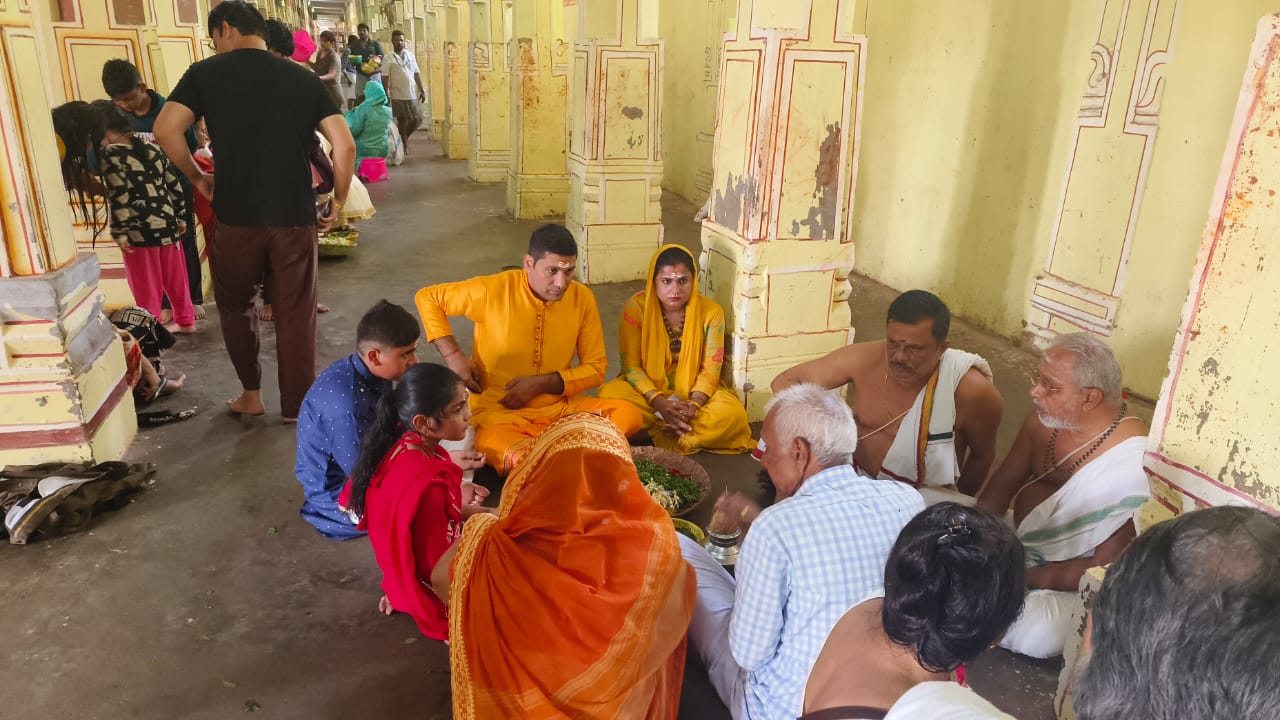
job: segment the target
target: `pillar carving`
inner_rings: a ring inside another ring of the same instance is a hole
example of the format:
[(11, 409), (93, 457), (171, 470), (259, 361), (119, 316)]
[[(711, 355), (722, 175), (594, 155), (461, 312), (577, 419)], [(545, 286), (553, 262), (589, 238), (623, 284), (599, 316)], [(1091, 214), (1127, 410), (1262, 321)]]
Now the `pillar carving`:
[(1155, 145), (1164, 88), (1164, 68), (1172, 55), (1178, 0), (1127, 0), (1105, 3), (1099, 16), (1097, 37), (1091, 52), (1094, 67), (1086, 82), (1075, 122), (1075, 132), (1044, 269), (1033, 284), (1027, 327), (1033, 339), (1044, 343), (1060, 332), (1088, 331), (1110, 337), (1122, 298), (1129, 255), (1133, 243)]
[(443, 144), (446, 125), (446, 100), (444, 51), (445, 35), (445, 0), (427, 0), (425, 19), (425, 51), (428, 63), (420, 68), (425, 71), (424, 78), (427, 84), (430, 117), (426, 119), (428, 132), (432, 139)]
[(735, 30), (724, 36), (709, 215), (702, 225), (703, 291), (722, 305), (728, 318), (727, 376), (743, 397), (752, 420), (761, 420), (772, 380), (782, 370), (851, 342), (848, 276), (854, 261), (851, 227), (867, 41), (858, 24), (864, 16), (855, 0), (738, 0)]
[(578, 241), (581, 272), (585, 280), (592, 283), (636, 280), (642, 278), (653, 251), (661, 244), (663, 233), (660, 202), (663, 169), (661, 155), (661, 95), (663, 64), (662, 40), (657, 39), (657, 0), (581, 0), (579, 6), (579, 38), (574, 46), (570, 88), (568, 162), (570, 180), (566, 224)]
[(519, 0), (512, 8), (512, 36), (507, 50), (511, 63), (510, 90), (510, 150), (507, 180), (507, 208), (516, 218), (527, 219), (564, 215), (567, 207), (569, 181), (566, 156), (567, 131), (568, 83), (576, 8), (560, 0)]
[(467, 0), (448, 0), (444, 7), (445, 28), (444, 57), (445, 123), (442, 143), (445, 154), (451, 159), (464, 159), (468, 157), (470, 134), (468, 117), (470, 108), (468, 77), (468, 59), (470, 40), (470, 7)]
[(40, 35), (51, 26), (44, 5), (11, 2), (0, 6), (0, 91), (7, 100), (0, 104), (0, 142), (4, 156), (0, 166), (0, 227), (3, 231), (4, 254), (0, 258), (0, 464), (118, 459), (137, 430), (131, 395), (124, 379), (124, 353), (102, 311), (103, 297), (98, 288), (98, 264), (93, 254), (77, 256), (74, 231), (59, 168), (57, 147), (48, 111), (61, 100), (51, 94), (50, 72), (59, 66), (47, 56), (47, 36)]
[(510, 81), (511, 59), (507, 52), (513, 0), (470, 0), (472, 36), (469, 59), (470, 92), (468, 169), (470, 178), (478, 182), (506, 182), (510, 157)]

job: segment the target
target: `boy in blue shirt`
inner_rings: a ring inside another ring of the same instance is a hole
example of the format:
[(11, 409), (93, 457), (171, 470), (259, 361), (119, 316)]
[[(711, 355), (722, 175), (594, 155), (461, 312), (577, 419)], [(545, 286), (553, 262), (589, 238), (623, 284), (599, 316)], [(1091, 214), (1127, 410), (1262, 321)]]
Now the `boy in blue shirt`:
[(417, 320), (401, 306), (381, 300), (362, 317), (357, 330), (357, 352), (332, 364), (321, 373), (306, 394), (302, 404), (298, 424), (295, 473), (306, 494), (300, 515), (326, 537), (343, 540), (364, 535), (345, 511), (339, 508), (337, 499), (347, 479), (354, 471), (363, 434), (374, 418), (379, 400), (417, 359), (416, 352), (421, 329)]

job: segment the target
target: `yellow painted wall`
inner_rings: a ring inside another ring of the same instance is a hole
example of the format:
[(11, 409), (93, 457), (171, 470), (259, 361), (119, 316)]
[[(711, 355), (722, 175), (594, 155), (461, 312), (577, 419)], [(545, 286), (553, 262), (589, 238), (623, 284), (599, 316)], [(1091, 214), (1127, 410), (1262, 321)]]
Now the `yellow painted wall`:
[(660, 34), (664, 41), (665, 74), (663, 91), (662, 152), (664, 164), (663, 187), (699, 205), (706, 201), (710, 182), (720, 54), (723, 36), (733, 19), (737, 4), (735, 0), (661, 0), (659, 19)]
[[(1022, 334), (1032, 280), (1042, 270), (1073, 138), (1072, 127), (1089, 70), (1101, 0), (1044, 3), (1019, 0), (902, 0), (870, 4), (867, 23), (870, 44), (862, 154), (855, 209), (856, 270), (896, 288), (922, 287), (939, 293), (955, 312), (1011, 338)], [(1127, 385), (1140, 395), (1156, 397), (1172, 342), (1245, 62), (1257, 19), (1276, 5), (1258, 0), (1181, 0), (1150, 171), (1111, 344), (1121, 359)]]

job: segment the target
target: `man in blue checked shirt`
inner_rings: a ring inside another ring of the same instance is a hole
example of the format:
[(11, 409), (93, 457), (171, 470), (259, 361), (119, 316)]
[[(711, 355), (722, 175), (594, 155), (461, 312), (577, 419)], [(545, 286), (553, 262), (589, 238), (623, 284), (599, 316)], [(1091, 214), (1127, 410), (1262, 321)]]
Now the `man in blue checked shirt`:
[(752, 500), (736, 494), (722, 500), (715, 511), (738, 519), (746, 534), (736, 567), (736, 582), (700, 545), (680, 534), (684, 557), (697, 571), (698, 598), (690, 629), (690, 641), (705, 663), (712, 683), (736, 720), (792, 720), (802, 714), (807, 677), (833, 626), (850, 607), (881, 591), (885, 563), (892, 544), (907, 521), (926, 507), (920, 493), (906, 484), (860, 477), (850, 466), (858, 438), (852, 410), (838, 395), (815, 384), (799, 384), (778, 392), (768, 407), (762, 433), (766, 448), (761, 460), (777, 489), (779, 501), (762, 512)]
[(417, 359), (416, 353), (420, 330), (418, 321), (403, 307), (381, 300), (362, 317), (357, 328), (357, 352), (333, 363), (320, 374), (307, 392), (302, 404), (298, 423), (295, 473), (304, 490), (305, 500), (299, 514), (323, 535), (332, 539), (344, 540), (365, 535), (336, 500), (355, 467), (362, 437), (374, 416), (379, 400)]

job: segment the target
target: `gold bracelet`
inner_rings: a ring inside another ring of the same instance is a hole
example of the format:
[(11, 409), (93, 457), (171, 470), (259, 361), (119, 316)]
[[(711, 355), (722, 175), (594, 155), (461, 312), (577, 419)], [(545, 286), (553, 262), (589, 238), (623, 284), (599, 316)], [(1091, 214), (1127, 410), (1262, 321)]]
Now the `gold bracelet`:
[(339, 210), (345, 207), (345, 203), (335, 198), (331, 200), (331, 205), (335, 210)]

